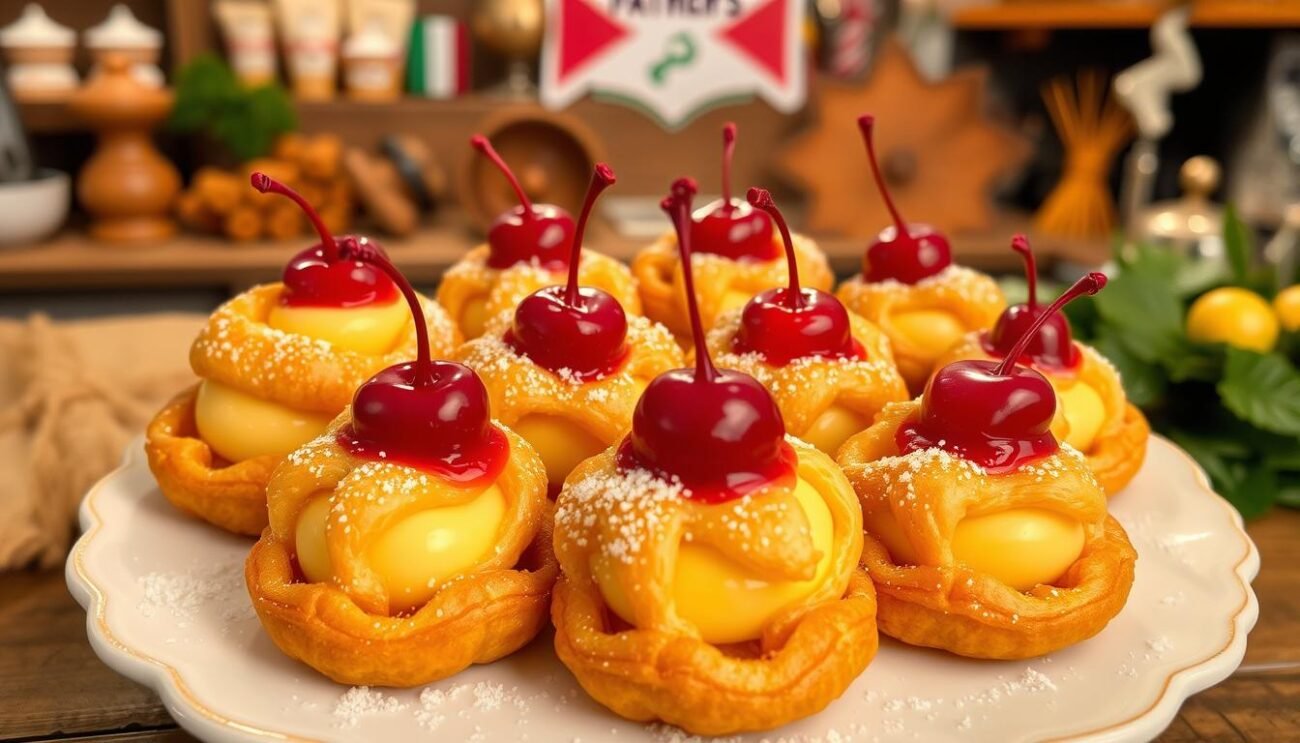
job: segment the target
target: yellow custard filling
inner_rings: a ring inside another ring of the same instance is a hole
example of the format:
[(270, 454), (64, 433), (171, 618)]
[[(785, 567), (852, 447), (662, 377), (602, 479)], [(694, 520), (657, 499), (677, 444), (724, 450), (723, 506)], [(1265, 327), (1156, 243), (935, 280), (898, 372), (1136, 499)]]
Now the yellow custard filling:
[[(957, 526), (952, 537), (953, 560), (970, 569), (990, 576), (1017, 590), (1026, 591), (1039, 584), (1053, 584), (1078, 558), (1084, 546), (1083, 526), (1078, 520), (1048, 510), (1035, 508), (1017, 508), (963, 519)], [(863, 516), (866, 531), (885, 545), (895, 563), (905, 565), (917, 563), (915, 551), (895, 520), (885, 511)]]
[(1079, 451), (1086, 452), (1091, 449), (1099, 432), (1105, 423), (1106, 415), (1105, 405), (1099, 393), (1089, 384), (1079, 381), (1068, 387), (1057, 387), (1063, 413), (1069, 425), (1069, 431), (1064, 441)]
[(360, 353), (378, 355), (387, 353), (395, 347), (401, 333), (410, 317), (409, 307), (400, 296), (390, 302), (349, 308), (288, 306), (278, 303), (270, 310), (267, 322), (272, 328), (325, 341), (338, 347)]
[(940, 310), (914, 310), (896, 313), (889, 318), (896, 333), (904, 335), (925, 359), (935, 359), (950, 349), (968, 331), (953, 313)]
[[(500, 526), (506, 511), (506, 498), (498, 486), (492, 485), (468, 502), (419, 511), (398, 521), (371, 542), (364, 556), (389, 593), (390, 613), (397, 614), (417, 608), (427, 602), (444, 582), (470, 571), (494, 550)], [(329, 497), (321, 496), (309, 503), (300, 514), (295, 531), (295, 544), (299, 567), (310, 582), (328, 581), (333, 573), (325, 539), (325, 528), (329, 507)]]
[(579, 463), (605, 450), (607, 445), (576, 424), (562, 417), (545, 414), (528, 414), (517, 421), (511, 428), (532, 445), (544, 463), (549, 484), (553, 492), (561, 486), (568, 475)]
[(715, 314), (719, 316), (735, 309), (742, 308), (755, 294), (733, 289), (727, 289), (720, 300), (718, 312)]
[(462, 308), (459, 321), (462, 333), (467, 340), (482, 336), (485, 331), (487, 322), (487, 299), (485, 295), (479, 295), (466, 300)]
[(862, 415), (838, 404), (833, 404), (813, 421), (800, 438), (827, 454), (834, 457), (842, 444), (851, 436), (867, 428), (871, 421)]
[[(801, 478), (793, 494), (807, 516), (814, 545), (821, 555), (813, 578), (803, 581), (770, 581), (743, 568), (707, 545), (683, 542), (679, 549), (673, 581), (672, 594), (678, 616), (697, 627), (704, 641), (717, 645), (757, 639), (775, 614), (809, 596), (826, 581), (830, 570), (833, 544), (833, 523), (830, 511), (822, 497), (811, 485)], [(632, 612), (626, 596), (604, 567), (608, 558), (598, 554), (593, 560), (593, 573), (607, 603), (616, 614), (631, 623)]]
[(246, 394), (235, 389), (210, 380), (203, 380), (198, 389), (195, 410), (195, 420), (199, 436), (221, 457), (231, 462), (239, 462), (263, 455), (283, 457), (322, 433), (334, 416), (300, 411)]

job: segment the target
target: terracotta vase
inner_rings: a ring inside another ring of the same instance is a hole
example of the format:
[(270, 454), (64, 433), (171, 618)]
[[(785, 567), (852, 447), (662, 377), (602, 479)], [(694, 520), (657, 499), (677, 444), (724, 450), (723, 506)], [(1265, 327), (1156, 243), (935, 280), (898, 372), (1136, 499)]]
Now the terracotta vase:
[(168, 238), (175, 234), (176, 224), (171, 217), (172, 205), (181, 187), (180, 175), (174, 166), (159, 153), (151, 139), (152, 130), (169, 114), (174, 102), (171, 91), (141, 84), (131, 73), (131, 61), (123, 55), (109, 55), (99, 70), (68, 102), (69, 109), (99, 136), (97, 148), (78, 175), (76, 190), (79, 201), (91, 217), (90, 234), (94, 239), (119, 244), (143, 244)]

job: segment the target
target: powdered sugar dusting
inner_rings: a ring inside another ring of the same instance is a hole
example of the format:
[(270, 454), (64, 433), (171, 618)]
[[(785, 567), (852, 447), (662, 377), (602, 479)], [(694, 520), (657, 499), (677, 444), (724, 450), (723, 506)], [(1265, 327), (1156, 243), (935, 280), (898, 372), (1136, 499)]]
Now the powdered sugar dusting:
[(244, 587), (242, 558), (183, 571), (156, 571), (140, 576), (137, 582), (144, 594), (136, 607), (142, 615), (148, 618), (167, 616), (178, 620), (178, 627), (185, 628), (199, 613), (213, 613), (222, 620), (223, 631), (254, 615)]
[(365, 686), (357, 686), (349, 689), (341, 695), (335, 704), (332, 713), (338, 726), (347, 728), (354, 727), (364, 718), (379, 715), (393, 714), (405, 710), (407, 706), (396, 698), (371, 689)]

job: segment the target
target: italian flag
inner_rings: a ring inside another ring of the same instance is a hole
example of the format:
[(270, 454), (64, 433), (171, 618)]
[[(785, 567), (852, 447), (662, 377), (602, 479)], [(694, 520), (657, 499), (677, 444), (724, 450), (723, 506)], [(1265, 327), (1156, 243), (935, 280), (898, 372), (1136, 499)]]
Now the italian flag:
[(458, 97), (468, 91), (470, 63), (468, 30), (465, 24), (455, 17), (444, 15), (432, 15), (419, 18), (413, 27), (407, 70), (407, 90), (414, 94), (436, 99), (448, 99)]

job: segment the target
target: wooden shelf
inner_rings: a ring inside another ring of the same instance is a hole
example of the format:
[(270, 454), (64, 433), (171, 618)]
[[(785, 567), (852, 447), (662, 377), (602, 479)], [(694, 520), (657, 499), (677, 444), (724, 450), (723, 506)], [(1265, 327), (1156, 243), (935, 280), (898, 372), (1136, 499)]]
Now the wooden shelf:
[[(1146, 28), (1176, 3), (1159, 0), (1012, 0), (993, 4), (968, 6), (953, 13), (951, 20), (956, 28), (972, 30)], [(1300, 28), (1300, 3), (1295, 0), (1194, 0), (1191, 22), (1193, 26), (1230, 28)]]
[[(257, 242), (238, 244), (210, 236), (183, 234), (163, 244), (146, 247), (125, 247), (93, 242), (80, 232), (67, 232), (44, 244), (18, 249), (0, 248), (0, 290), (175, 287), (224, 287), (234, 289), (278, 278), (287, 259), (311, 241), (307, 235), (291, 242)], [(461, 224), (440, 224), (420, 231), (404, 240), (383, 241), (395, 262), (417, 283), (436, 282), (445, 268), (464, 254), (474, 243), (471, 233)]]
[[(68, 232), (46, 243), (28, 248), (0, 248), (0, 291), (209, 287), (238, 290), (252, 284), (278, 279), (286, 260), (312, 239), (306, 235), (293, 242), (235, 244), (214, 237), (184, 234), (164, 244), (140, 248), (120, 247), (92, 242), (81, 232)], [(382, 240), (395, 262), (416, 284), (434, 284), (446, 269), (481, 240), (460, 214), (450, 213), (405, 240)], [(1026, 217), (1008, 214), (990, 231), (976, 235), (954, 235), (952, 242), (959, 262), (990, 271), (1015, 271), (1021, 259), (1008, 248), (1010, 235), (1030, 229)], [(1107, 243), (1069, 241), (1040, 237), (1034, 239), (1041, 263), (1062, 260), (1094, 267), (1108, 256)], [(837, 274), (848, 275), (858, 270), (866, 240), (822, 237), (819, 241)], [(649, 240), (619, 234), (603, 225), (593, 228), (589, 244), (607, 254), (627, 262)]]

